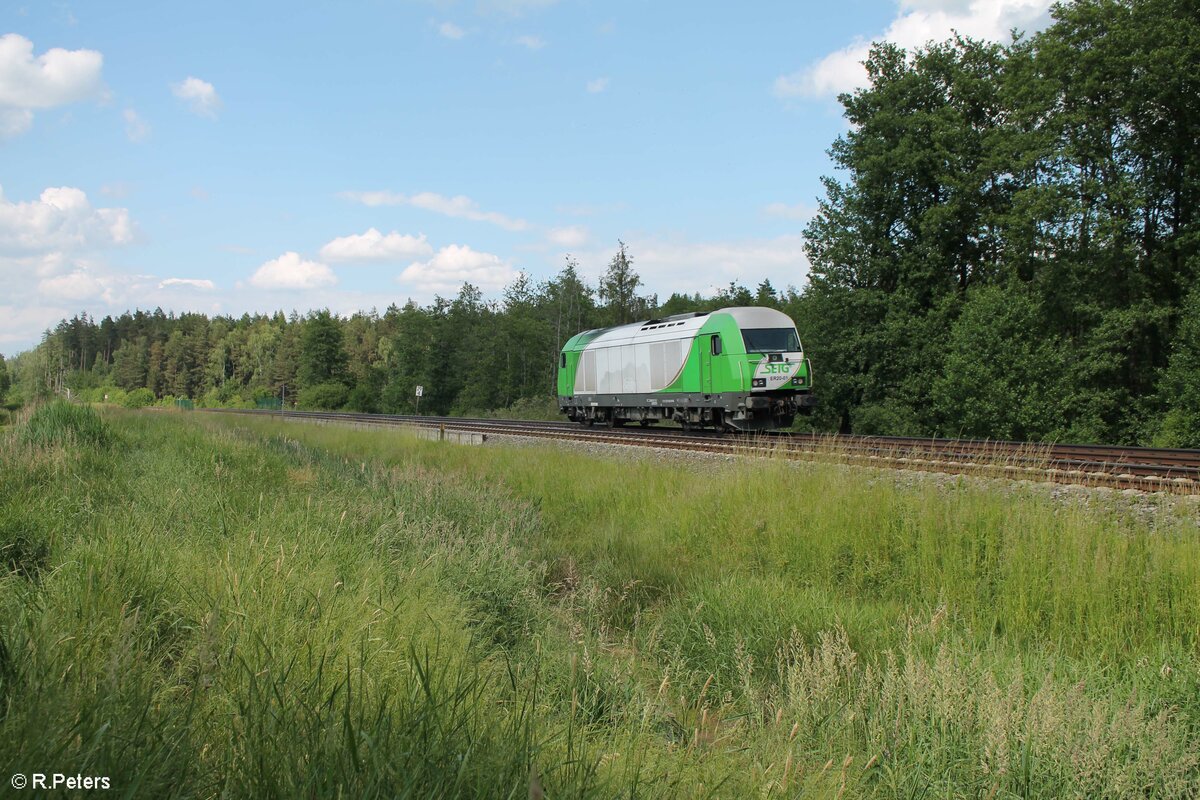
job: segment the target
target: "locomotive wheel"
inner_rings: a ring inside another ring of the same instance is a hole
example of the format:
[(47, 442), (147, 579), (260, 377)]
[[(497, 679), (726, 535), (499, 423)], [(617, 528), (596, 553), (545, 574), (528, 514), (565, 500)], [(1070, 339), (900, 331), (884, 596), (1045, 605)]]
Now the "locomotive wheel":
[(643, 419), (639, 421), (639, 423), (641, 427), (647, 427), (651, 424), (651, 420), (647, 419)]

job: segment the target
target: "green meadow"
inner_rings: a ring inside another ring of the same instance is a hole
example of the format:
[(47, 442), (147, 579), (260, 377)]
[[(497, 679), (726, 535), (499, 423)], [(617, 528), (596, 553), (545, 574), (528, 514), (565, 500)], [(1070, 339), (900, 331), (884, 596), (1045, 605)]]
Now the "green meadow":
[(456, 446), (400, 433), (197, 413), (103, 411), (57, 403), (18, 416), (0, 432), (0, 774), (52, 772), (110, 777), (113, 797), (222, 797), (1195, 797), (1200, 791), (1200, 513), (1191, 501), (1167, 502), (1145, 514), (1123, 499), (1053, 499), (1043, 488), (968, 481), (928, 481), (834, 464), (601, 457), (554, 447)]

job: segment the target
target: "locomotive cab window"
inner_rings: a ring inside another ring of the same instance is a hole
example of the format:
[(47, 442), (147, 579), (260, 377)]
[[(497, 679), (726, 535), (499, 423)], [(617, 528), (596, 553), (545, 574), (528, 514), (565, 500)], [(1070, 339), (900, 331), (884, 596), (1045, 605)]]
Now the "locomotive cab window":
[(566, 368), (566, 357), (565, 352), (560, 354), (560, 368)]
[(722, 345), (720, 335), (713, 335), (711, 338), (711, 354), (715, 356), (720, 355), (722, 351)]
[(799, 338), (794, 328), (773, 328), (771, 329), (743, 329), (742, 333), (745, 346), (747, 352), (765, 353), (772, 352), (799, 352), (801, 348)]

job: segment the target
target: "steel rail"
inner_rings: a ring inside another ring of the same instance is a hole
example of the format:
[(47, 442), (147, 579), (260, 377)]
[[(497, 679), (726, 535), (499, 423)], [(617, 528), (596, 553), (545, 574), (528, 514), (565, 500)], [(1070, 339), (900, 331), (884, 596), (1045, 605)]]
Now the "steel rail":
[(783, 432), (768, 434), (722, 434), (709, 431), (683, 432), (680, 428), (629, 427), (622, 429), (590, 428), (567, 422), (308, 411), (280, 411), (237, 409), (205, 409), (205, 411), (388, 426), (415, 426), (488, 435), (511, 435), (700, 452), (828, 459), (875, 466), (952, 473), (985, 474), (1007, 477), (1150, 491), (1200, 493), (1200, 450), (1167, 449), (1102, 445), (1048, 444), (994, 440), (817, 434)]

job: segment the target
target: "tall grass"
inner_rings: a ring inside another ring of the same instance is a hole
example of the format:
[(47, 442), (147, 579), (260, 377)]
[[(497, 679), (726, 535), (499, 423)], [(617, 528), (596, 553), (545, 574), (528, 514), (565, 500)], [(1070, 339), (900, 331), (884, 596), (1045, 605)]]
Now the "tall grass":
[(105, 447), (111, 443), (112, 437), (110, 429), (91, 407), (73, 404), (60, 399), (35, 407), (23, 426), (22, 433), (24, 440), (37, 446), (68, 445)]
[[(403, 523), (404, 482), (385, 475), (354, 473), (320, 458), (190, 429), (176, 418), (117, 416), (115, 428), (132, 446), (118, 450), (44, 443), (26, 427), (0, 441), (0, 519), (26, 519), (44, 544), (34, 569), (10, 569), (0, 580), (0, 766), (6, 773), (44, 771), (107, 775), (122, 794), (151, 797), (439, 796), (527, 795), (532, 773), (555, 793), (578, 795), (597, 782), (588, 761), (564, 743), (574, 735), (571, 717), (547, 718), (538, 682), (527, 677), (537, 664), (507, 665), (475, 633), (475, 608), (408, 539), (430, 534)], [(432, 527), (456, 531), (454, 519), (429, 518)], [(0, 529), (10, 549), (14, 527)]]
[(21, 426), (0, 439), (0, 546), (16, 554), (0, 582), (0, 769), (33, 771), (39, 764), (112, 776), (120, 791), (143, 796), (938, 796), (1194, 796), (1200, 777), (1200, 564), (1194, 506), (1164, 506), (1149, 522), (1119, 507), (1058, 500), (1027, 490), (998, 491), (964, 481), (943, 488), (835, 466), (746, 461), (725, 464), (599, 459), (549, 448), (458, 447), (379, 430), (361, 431), (247, 419), (166, 417), (114, 412), (104, 420), (123, 447), (36, 442)]

